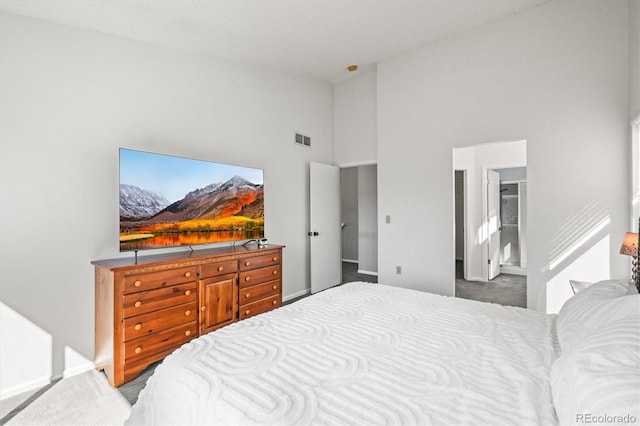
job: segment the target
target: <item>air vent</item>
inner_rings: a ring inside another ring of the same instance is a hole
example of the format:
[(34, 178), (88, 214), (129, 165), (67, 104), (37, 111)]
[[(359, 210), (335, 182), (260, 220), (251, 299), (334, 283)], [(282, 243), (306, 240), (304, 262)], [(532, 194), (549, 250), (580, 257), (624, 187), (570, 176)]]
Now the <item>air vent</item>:
[(296, 133), (295, 136), (295, 142), (296, 144), (308, 147), (312, 146), (311, 145), (311, 140), (309, 136), (301, 135), (303, 134)]

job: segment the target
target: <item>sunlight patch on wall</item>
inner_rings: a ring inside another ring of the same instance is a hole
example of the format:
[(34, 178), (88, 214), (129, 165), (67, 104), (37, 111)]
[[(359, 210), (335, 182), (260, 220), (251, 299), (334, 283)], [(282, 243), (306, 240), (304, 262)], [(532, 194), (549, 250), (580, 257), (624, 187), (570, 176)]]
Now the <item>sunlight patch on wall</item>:
[(479, 246), (483, 244), (488, 239), (489, 233), (488, 227), (489, 227), (487, 222), (484, 222), (478, 229), (476, 233), (476, 244)]
[(94, 367), (94, 363), (71, 348), (65, 345), (64, 352), (64, 368), (63, 377), (68, 377), (79, 374), (92, 369)]
[(549, 266), (549, 270), (553, 271), (557, 267), (561, 264), (586, 244), (594, 237), (608, 226), (610, 222), (610, 218), (606, 217), (601, 221), (593, 226), (593, 228), (589, 230), (582, 236), (572, 245), (566, 248), (564, 252), (560, 253), (557, 257), (550, 262)]
[[(52, 373), (52, 336), (29, 320), (0, 301), (0, 399), (4, 399), (21, 393), (47, 385), (51, 381)], [(19, 366), (29, 366), (28, 372)]]
[(542, 271), (546, 278), (546, 313), (557, 313), (561, 307), (573, 294), (569, 280), (576, 280), (590, 282), (594, 282), (610, 278), (611, 271), (610, 230), (611, 219), (607, 207), (597, 201), (593, 201), (575, 213), (567, 217), (559, 231), (554, 236), (551, 242), (549, 262)]
[(599, 202), (592, 202), (576, 213), (568, 217), (564, 224), (558, 233), (553, 236), (550, 254), (550, 259), (548, 265), (542, 272), (553, 271), (564, 263), (570, 261), (571, 257), (579, 254), (579, 251), (584, 249), (586, 244), (599, 233), (605, 231), (610, 223), (610, 217), (605, 206), (599, 205)]
[(595, 282), (610, 278), (610, 264), (609, 260), (610, 252), (610, 239), (609, 235), (604, 235), (599, 241), (587, 247), (582, 247), (585, 251), (580, 253), (578, 257), (552, 277), (547, 283), (546, 300), (547, 313), (558, 313), (563, 304), (573, 295), (569, 280), (573, 280), (591, 282)]
[(511, 243), (507, 243), (503, 249), (503, 258), (505, 262), (509, 260), (511, 257), (511, 251), (512, 245)]

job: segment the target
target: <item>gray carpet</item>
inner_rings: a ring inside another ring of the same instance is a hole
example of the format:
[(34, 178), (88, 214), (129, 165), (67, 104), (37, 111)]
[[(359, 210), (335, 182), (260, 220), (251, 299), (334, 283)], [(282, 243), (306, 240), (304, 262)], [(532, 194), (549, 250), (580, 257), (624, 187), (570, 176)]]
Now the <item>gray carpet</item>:
[(49, 384), (41, 388), (32, 394), (27, 398), (16, 406), (10, 409), (8, 413), (0, 418), (0, 425), (6, 425), (10, 420), (21, 412), (56, 384), (56, 383), (62, 379), (59, 378), (55, 379)]
[(131, 381), (126, 383), (118, 388), (118, 390), (131, 405), (134, 405), (138, 398), (140, 391), (145, 387), (147, 379), (152, 375), (155, 369), (162, 361), (158, 361), (145, 369), (138, 377)]
[(353, 282), (359, 281), (377, 283), (377, 276), (373, 275), (361, 274), (358, 273), (358, 264), (349, 262), (342, 262), (342, 283)]
[(48, 387), (26, 406), (20, 406), (21, 410), (13, 415), (12, 418), (2, 418), (2, 425), (6, 421), (7, 426), (30, 425), (121, 425), (128, 418), (131, 408), (129, 404), (118, 391), (110, 387), (105, 375), (92, 369), (83, 373), (57, 381)]
[(489, 282), (477, 281), (464, 281), (462, 271), (462, 263), (457, 260), (456, 267), (456, 290), (455, 295), (462, 298), (500, 304), (508, 306), (514, 306), (526, 308), (527, 302), (526, 287), (527, 289), (526, 276), (513, 275), (509, 274), (501, 274)]

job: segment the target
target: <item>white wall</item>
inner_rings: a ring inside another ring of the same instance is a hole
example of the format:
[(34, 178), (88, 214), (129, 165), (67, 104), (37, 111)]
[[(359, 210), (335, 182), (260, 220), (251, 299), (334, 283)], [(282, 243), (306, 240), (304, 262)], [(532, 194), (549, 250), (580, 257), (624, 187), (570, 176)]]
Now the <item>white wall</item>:
[(376, 92), (377, 74), (374, 69), (334, 85), (334, 138), (335, 164), (341, 167), (375, 163), (377, 159), (377, 96)]
[(515, 141), (511, 142), (479, 144), (469, 147), (453, 149), (453, 170), (465, 170), (466, 174), (465, 200), (466, 210), (465, 238), (466, 247), (464, 267), (466, 280), (486, 281), (488, 277), (486, 240), (487, 236), (486, 215), (486, 186), (487, 182), (486, 171), (490, 169), (497, 169), (519, 167), (526, 167), (527, 163), (526, 152), (526, 141)]
[[(26, 322), (42, 333), (52, 336), (52, 348), (44, 350), (40, 363), (49, 363), (47, 375), (60, 376), (65, 371), (78, 371), (78, 363), (92, 363), (94, 352), (94, 278), (90, 260), (118, 257), (118, 147), (124, 147), (261, 168), (265, 170), (266, 237), (273, 243), (285, 244), (283, 292), (285, 297), (308, 289), (308, 161), (333, 162), (332, 120), (333, 92), (330, 84), (131, 41), (94, 32), (4, 14), (0, 16), (0, 188), (2, 207), (0, 213), (0, 264), (1, 338), (0, 382), (3, 397), (25, 389), (25, 384), (38, 382), (46, 369), (23, 355), (33, 335), (28, 327), (9, 328), (5, 324)], [(295, 130), (313, 136), (313, 149), (302, 148), (292, 143)], [(81, 356), (65, 357), (65, 352)]]
[[(378, 132), (379, 249), (379, 282), (452, 295), (454, 278), (452, 149), (484, 142), (527, 139), (529, 246), (528, 307), (553, 313), (571, 293), (566, 279), (597, 279), (603, 276), (629, 276), (628, 267), (618, 252), (628, 221), (629, 168), (628, 163), (629, 93), (628, 0), (567, 0), (549, 2), (528, 11), (453, 36), (417, 50), (377, 64)], [(395, 266), (403, 265), (403, 274), (397, 276)], [(391, 224), (384, 224), (384, 215), (391, 215)]]

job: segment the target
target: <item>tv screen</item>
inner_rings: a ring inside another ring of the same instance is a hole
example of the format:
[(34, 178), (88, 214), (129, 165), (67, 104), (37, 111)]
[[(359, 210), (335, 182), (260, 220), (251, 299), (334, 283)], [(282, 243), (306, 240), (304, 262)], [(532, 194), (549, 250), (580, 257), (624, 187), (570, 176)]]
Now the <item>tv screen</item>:
[(119, 171), (120, 251), (125, 251), (205, 244), (264, 238), (264, 201), (263, 170), (121, 148), (119, 155)]

